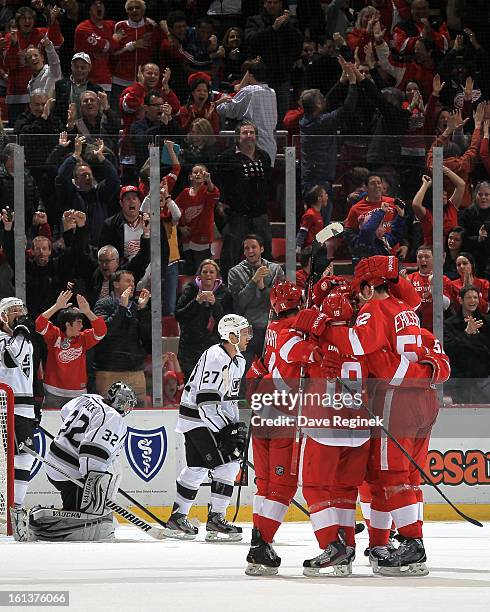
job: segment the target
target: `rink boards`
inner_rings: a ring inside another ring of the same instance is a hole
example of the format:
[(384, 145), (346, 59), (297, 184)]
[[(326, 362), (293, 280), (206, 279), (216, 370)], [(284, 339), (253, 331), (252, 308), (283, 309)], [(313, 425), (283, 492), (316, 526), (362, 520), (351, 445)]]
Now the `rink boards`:
[[(476, 518), (490, 520), (490, 407), (449, 408), (441, 411), (433, 431), (427, 468), (434, 482), (441, 486), (447, 496)], [(178, 413), (174, 410), (135, 410), (127, 416), (128, 436), (124, 451), (120, 457), (122, 473), (122, 488), (163, 518), (167, 517), (175, 496), (175, 478), (184, 465), (183, 437), (173, 431)], [(36, 461), (26, 501), (26, 506), (43, 505), (59, 505), (59, 496), (47, 480), (41, 467)], [(431, 487), (424, 486), (425, 505), (425, 518), (435, 520), (454, 520), (459, 518)], [(251, 520), (251, 507), (254, 490), (253, 471), (249, 470), (247, 475), (248, 484), (242, 489), (239, 519), (244, 521)], [(203, 520), (207, 513), (206, 507), (209, 499), (209, 486), (205, 484), (201, 489), (196, 500), (196, 506), (191, 515)], [(44, 411), (42, 427), (51, 433), (58, 432), (60, 425), (59, 411)], [(35, 443), (43, 456), (50, 441), (44, 433), (37, 431)], [(301, 520), (307, 517), (298, 510), (292, 507), (287, 514), (286, 520)], [(302, 503), (301, 490), (295, 498)]]

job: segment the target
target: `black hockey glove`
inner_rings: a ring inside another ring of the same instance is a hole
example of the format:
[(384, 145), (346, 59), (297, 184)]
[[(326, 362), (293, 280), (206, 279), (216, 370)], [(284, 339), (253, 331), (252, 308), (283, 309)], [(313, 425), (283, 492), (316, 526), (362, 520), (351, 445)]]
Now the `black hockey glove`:
[(232, 458), (238, 458), (243, 451), (245, 447), (247, 435), (247, 425), (243, 422), (229, 424), (220, 430), (219, 434), (220, 438), (219, 445), (219, 449), (223, 455), (229, 456)]
[(28, 341), (35, 330), (35, 327), (32, 321), (25, 315), (18, 317), (14, 320), (12, 326), (13, 336), (15, 337), (20, 334), (24, 335)]

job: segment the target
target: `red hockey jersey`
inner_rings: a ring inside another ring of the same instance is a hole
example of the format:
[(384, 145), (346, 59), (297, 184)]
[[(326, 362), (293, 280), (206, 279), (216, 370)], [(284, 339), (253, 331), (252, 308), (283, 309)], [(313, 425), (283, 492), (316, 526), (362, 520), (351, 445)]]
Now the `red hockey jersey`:
[(103, 317), (97, 317), (92, 323), (92, 329), (82, 331), (79, 337), (67, 338), (63, 332), (42, 315), (39, 315), (36, 320), (36, 331), (42, 335), (47, 346), (48, 352), (44, 378), (44, 387), (47, 392), (57, 396), (72, 398), (87, 392), (87, 381), (86, 352), (103, 339), (107, 332), (107, 327)]
[(119, 49), (124, 45), (113, 40), (114, 22), (109, 20), (104, 20), (100, 27), (96, 25), (89, 19), (79, 24), (75, 30), (74, 47), (75, 52), (85, 52), (90, 56), (91, 62), (90, 81), (101, 86), (106, 91), (110, 91), (112, 82), (112, 74), (109, 62), (110, 57), (110, 53)]
[(220, 196), (220, 190), (215, 186), (213, 190), (209, 192), (206, 185), (202, 185), (194, 196), (190, 194), (190, 188), (187, 188), (179, 194), (175, 200), (182, 213), (180, 225), (190, 229), (190, 235), (184, 239), (184, 249), (202, 250), (210, 245), (214, 238), (214, 210)]

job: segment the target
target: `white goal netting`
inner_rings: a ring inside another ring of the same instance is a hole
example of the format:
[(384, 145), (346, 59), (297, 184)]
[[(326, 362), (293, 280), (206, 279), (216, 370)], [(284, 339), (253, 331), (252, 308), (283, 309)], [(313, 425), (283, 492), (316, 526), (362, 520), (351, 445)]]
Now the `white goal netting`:
[(13, 459), (12, 454), (9, 450), (9, 435), (12, 435), (11, 429), (13, 426), (13, 409), (11, 392), (5, 385), (1, 385), (0, 388), (0, 534), (7, 535), (8, 523), (8, 509), (11, 502), (13, 483)]

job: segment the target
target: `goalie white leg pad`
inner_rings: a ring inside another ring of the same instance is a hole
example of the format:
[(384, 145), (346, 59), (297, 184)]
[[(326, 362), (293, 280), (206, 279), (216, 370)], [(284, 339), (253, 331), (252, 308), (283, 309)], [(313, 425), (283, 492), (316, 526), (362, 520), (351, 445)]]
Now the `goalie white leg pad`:
[(34, 540), (63, 541), (89, 541), (114, 540), (114, 525), (112, 511), (102, 516), (96, 516), (78, 511), (68, 511), (51, 508), (36, 507), (29, 512), (29, 539)]
[(106, 472), (90, 471), (87, 475), (82, 495), (82, 499), (80, 505), (82, 511), (89, 514), (99, 515), (103, 515), (105, 511), (105, 506), (107, 499), (111, 499), (114, 491), (113, 474)]
[(10, 507), (10, 513), (12, 532), (15, 541), (29, 541), (30, 537), (28, 514), (24, 508)]

